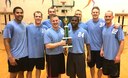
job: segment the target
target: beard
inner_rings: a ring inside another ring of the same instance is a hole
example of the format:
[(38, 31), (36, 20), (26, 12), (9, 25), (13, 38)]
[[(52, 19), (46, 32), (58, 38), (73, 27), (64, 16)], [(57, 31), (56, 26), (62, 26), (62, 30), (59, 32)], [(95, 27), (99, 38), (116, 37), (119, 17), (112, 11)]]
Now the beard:
[(22, 21), (23, 17), (24, 16), (19, 16), (15, 19), (18, 21)]
[(105, 20), (106, 23), (111, 23), (111, 20)]

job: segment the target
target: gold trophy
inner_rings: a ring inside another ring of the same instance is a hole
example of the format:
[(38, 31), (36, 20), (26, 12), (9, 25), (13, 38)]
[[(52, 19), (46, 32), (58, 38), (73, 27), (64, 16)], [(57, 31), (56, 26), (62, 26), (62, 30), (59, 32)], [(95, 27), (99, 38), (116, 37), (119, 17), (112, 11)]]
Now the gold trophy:
[(62, 47), (64, 48), (68, 48), (67, 49), (70, 47), (72, 47), (72, 43), (71, 45), (72, 41), (72, 39), (73, 38), (69, 37), (68, 33), (69, 34), (68, 24), (67, 26), (69, 20), (68, 19), (66, 15), (66, 11), (67, 13), (66, 9), (64, 9), (65, 8), (65, 4), (66, 2), (67, 1), (63, 0), (61, 2), (63, 6), (62, 6), (64, 10), (64, 11), (65, 15), (65, 19), (64, 17), (63, 21), (65, 25), (64, 28), (64, 35), (63, 40), (66, 40), (66, 45)]

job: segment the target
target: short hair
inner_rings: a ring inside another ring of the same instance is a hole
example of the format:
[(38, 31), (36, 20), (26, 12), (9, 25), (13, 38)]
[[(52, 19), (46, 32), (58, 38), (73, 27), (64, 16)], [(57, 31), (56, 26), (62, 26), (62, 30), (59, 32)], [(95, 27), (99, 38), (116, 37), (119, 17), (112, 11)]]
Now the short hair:
[(15, 8), (14, 6), (13, 13), (15, 13), (17, 9), (21, 9), (22, 11), (23, 12), (24, 12), (22, 8), (18, 6), (16, 6)]
[(92, 11), (95, 9), (99, 10), (100, 12), (100, 8), (98, 6), (94, 6), (92, 9)]
[(80, 11), (82, 14), (82, 11), (78, 9), (74, 12), (77, 13), (75, 12)]
[(59, 16), (55, 14), (52, 14), (50, 19), (54, 17), (58, 17), (59, 19)]
[(53, 7), (48, 8), (48, 13), (50, 9), (54, 9), (54, 10), (56, 9), (52, 6)]
[[(77, 18), (78, 22), (80, 21), (78, 16), (73, 16), (72, 18)], [(73, 19), (71, 19), (71, 20), (72, 20)]]
[(113, 15), (113, 11), (109, 10), (104, 13), (109, 12)]
[(59, 19), (59, 16), (55, 14), (52, 14), (50, 17), (50, 22), (52, 22), (52, 20), (55, 16), (56, 17)]
[(33, 13), (34, 17), (36, 13), (40, 13), (42, 18), (43, 15), (41, 11), (36, 11)]

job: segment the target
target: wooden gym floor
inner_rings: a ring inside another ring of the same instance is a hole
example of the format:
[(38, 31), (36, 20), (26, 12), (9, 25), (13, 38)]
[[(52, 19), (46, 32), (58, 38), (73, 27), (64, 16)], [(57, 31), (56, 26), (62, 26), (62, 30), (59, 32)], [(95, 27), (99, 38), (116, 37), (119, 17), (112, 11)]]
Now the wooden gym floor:
[[(7, 64), (7, 58), (5, 50), (3, 43), (3, 38), (1, 34), (0, 35), (0, 78), (9, 78), (9, 76)], [(125, 36), (125, 45), (124, 50), (121, 57), (121, 67), (120, 76), (121, 74), (120, 78), (128, 78), (128, 36)], [(46, 78), (46, 70), (47, 69), (43, 70), (41, 74), (41, 78)], [(89, 70), (88, 66), (87, 68), (86, 66), (87, 78), (91, 78)], [(62, 78), (68, 78), (68, 75), (67, 77), (65, 73), (63, 76), (62, 74)], [(35, 78), (34, 72), (35, 74), (35, 70), (34, 68), (33, 74), (33, 78)], [(103, 75), (102, 78), (107, 78), (107, 77)], [(25, 73), (26, 75), (26, 72)]]

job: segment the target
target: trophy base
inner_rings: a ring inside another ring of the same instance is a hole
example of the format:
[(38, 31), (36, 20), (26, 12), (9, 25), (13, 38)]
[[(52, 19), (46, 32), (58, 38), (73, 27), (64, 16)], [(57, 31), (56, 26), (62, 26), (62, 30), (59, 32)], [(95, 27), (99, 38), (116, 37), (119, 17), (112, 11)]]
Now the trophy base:
[(66, 45), (68, 46), (63, 46), (63, 48), (69, 48), (74, 46), (71, 45)]

